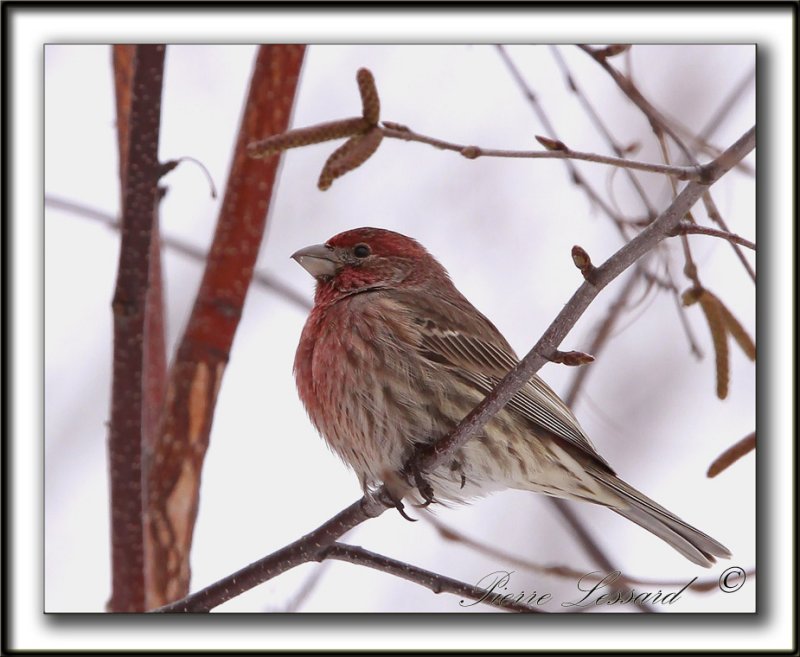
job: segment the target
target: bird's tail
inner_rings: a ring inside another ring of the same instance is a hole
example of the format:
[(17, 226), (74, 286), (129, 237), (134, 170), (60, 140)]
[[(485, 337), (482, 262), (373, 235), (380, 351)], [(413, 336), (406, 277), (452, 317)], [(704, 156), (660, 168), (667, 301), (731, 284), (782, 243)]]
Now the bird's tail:
[(619, 506), (609, 505), (611, 509), (659, 537), (691, 561), (704, 567), (711, 567), (716, 561), (715, 557), (730, 558), (731, 554), (727, 548), (706, 534), (688, 524), (614, 475), (596, 472), (595, 477), (625, 503)]

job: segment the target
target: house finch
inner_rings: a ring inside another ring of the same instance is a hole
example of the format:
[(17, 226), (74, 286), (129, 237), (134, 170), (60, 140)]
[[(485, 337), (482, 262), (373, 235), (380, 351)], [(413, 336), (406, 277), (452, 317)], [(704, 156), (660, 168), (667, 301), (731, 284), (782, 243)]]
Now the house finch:
[(303, 330), (293, 367), (300, 396), (313, 423), (332, 449), (356, 472), (366, 493), (385, 483), (388, 489), (405, 490), (413, 482), (428, 501), (463, 502), (496, 490), (514, 488), (603, 505), (654, 533), (694, 563), (707, 567), (731, 553), (717, 541), (695, 529), (621, 480), (592, 444), (569, 409), (539, 377), (535, 376), (483, 428), (433, 471), (413, 478), (407, 467), (418, 446), (431, 444), (451, 431), (519, 361), (499, 330), (455, 288), (443, 266), (415, 240), (394, 232), (373, 228), (358, 228), (337, 235), (324, 244), (298, 250), (292, 257), (316, 279), (315, 303)]

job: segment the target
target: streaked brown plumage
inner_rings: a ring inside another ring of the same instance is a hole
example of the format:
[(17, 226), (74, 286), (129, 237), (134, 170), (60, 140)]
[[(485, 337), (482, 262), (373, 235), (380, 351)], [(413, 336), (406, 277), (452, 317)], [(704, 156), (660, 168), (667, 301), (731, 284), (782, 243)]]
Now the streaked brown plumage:
[[(312, 420), (332, 449), (355, 470), (365, 491), (396, 480), (418, 444), (433, 442), (455, 427), (517, 362), (517, 356), (498, 330), (453, 285), (445, 269), (416, 241), (394, 232), (373, 228), (359, 228), (334, 236), (327, 243), (302, 249), (292, 256), (317, 280), (315, 303), (302, 333), (294, 367), (299, 394)], [(459, 449), (448, 462), (425, 476), (438, 502), (463, 502), (499, 489), (515, 488), (604, 505), (662, 538), (691, 561), (706, 567), (730, 553), (722, 544), (684, 522), (618, 478), (608, 463), (599, 455), (569, 409), (537, 375), (480, 432)]]

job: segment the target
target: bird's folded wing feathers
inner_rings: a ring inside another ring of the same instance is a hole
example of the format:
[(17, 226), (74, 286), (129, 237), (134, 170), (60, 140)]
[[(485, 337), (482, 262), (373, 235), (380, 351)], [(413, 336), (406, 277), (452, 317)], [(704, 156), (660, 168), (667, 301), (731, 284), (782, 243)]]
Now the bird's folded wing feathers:
[[(441, 313), (433, 312), (415, 316), (414, 321), (420, 331), (418, 348), (421, 355), (451, 369), (485, 394), (489, 393), (510, 370), (518, 364), (518, 359), (505, 339), (491, 322), (470, 305), (468, 312), (458, 306), (450, 305), (446, 317)], [(593, 459), (598, 461), (611, 470), (606, 461), (599, 455), (571, 412), (550, 387), (535, 375), (511, 400), (507, 406), (530, 420), (543, 429), (562, 439)]]

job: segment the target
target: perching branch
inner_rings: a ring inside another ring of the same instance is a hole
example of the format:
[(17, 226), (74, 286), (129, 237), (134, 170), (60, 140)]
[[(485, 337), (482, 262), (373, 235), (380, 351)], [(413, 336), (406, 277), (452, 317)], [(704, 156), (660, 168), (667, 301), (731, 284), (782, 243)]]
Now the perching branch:
[[(598, 267), (594, 284), (584, 282), (528, 354), (454, 430), (417, 455), (420, 468), (423, 472), (433, 470), (489, 421), (533, 375), (547, 360), (592, 301), (605, 286), (664, 239), (709, 186), (718, 180), (755, 147), (755, 129), (751, 128), (717, 159), (702, 167), (705, 184), (690, 182), (667, 209), (647, 228)], [(386, 507), (379, 501), (383, 487), (376, 494), (363, 497), (305, 536), (207, 587), (176, 602), (156, 610), (160, 612), (177, 612), (208, 611), (241, 593), (302, 563), (318, 559), (345, 533), (357, 525), (386, 511)]]
[(706, 184), (694, 182), (688, 184), (668, 208), (647, 228), (625, 245), (596, 270), (592, 283), (585, 282), (572, 297), (533, 348), (503, 379), (485, 399), (465, 419), (456, 430), (435, 444), (421, 464), (423, 471), (429, 471), (439, 465), (474, 433), (483, 427), (490, 418), (500, 410), (549, 358), (563, 339), (592, 301), (603, 288), (632, 264), (664, 239), (709, 187), (755, 147), (755, 127), (752, 127), (718, 158), (703, 166)]

